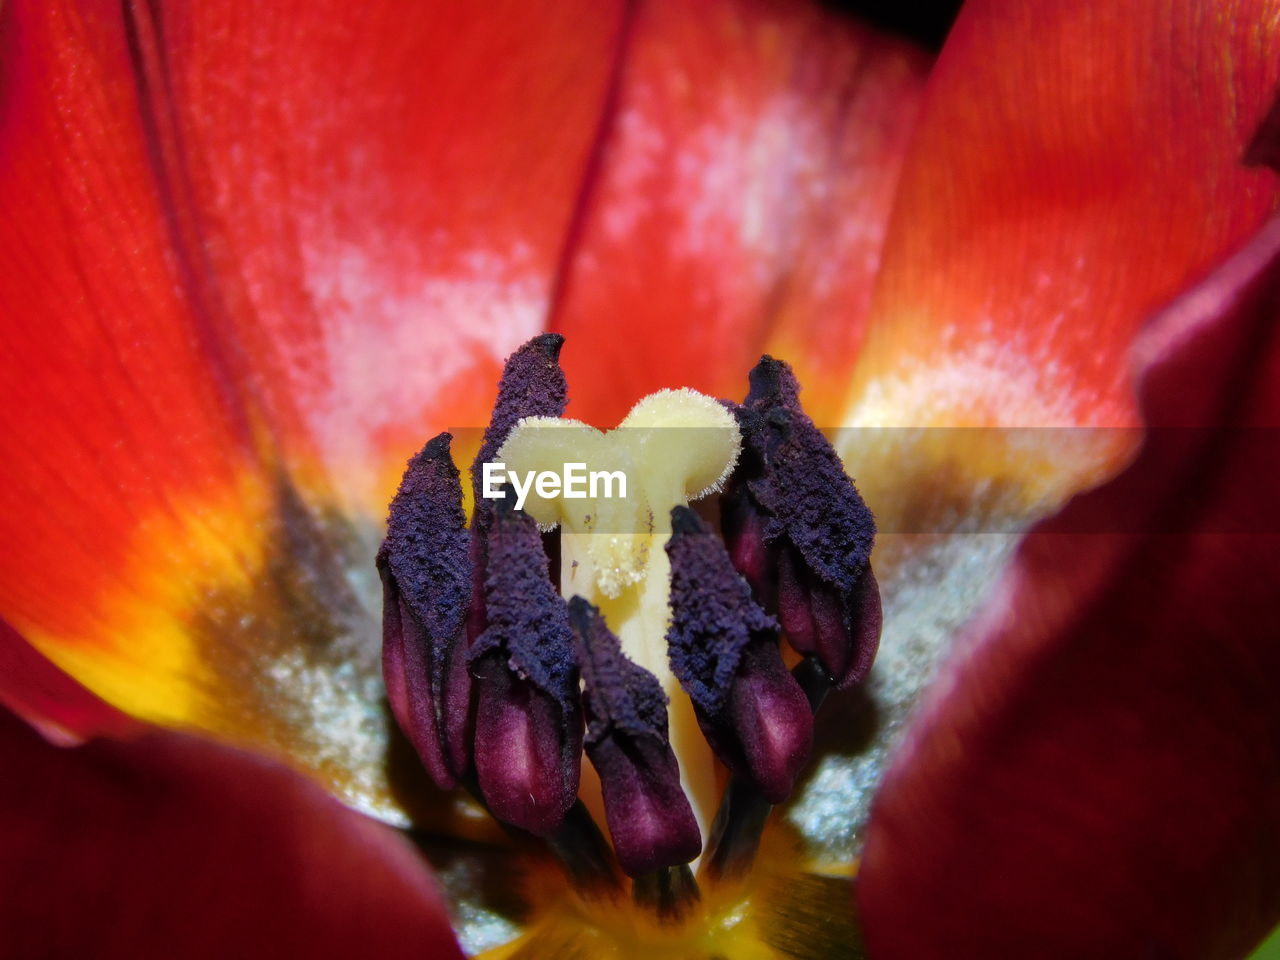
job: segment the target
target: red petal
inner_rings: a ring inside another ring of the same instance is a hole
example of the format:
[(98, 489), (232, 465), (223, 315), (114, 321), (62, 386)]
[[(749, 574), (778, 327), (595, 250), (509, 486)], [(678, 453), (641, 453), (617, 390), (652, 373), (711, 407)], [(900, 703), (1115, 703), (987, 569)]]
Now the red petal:
[[(227, 396), (219, 367), (205, 352), (201, 327), (189, 317), (166, 235), (162, 207), (147, 177), (148, 161), (123, 23), (99, 6), (78, 15), (64, 6), (18, 2), (0, 8), (0, 318), (0, 431), (3, 478), (0, 489), (0, 613), (43, 650), (65, 640), (73, 655), (91, 651), (137, 662), (143, 676), (163, 675), (185, 652), (161, 640), (160, 614), (148, 615), (133, 603), (139, 589), (160, 593), (155, 581), (192, 560), (186, 547), (214, 537), (233, 544), (243, 529), (222, 515), (245, 488), (252, 457), (246, 411)], [(139, 683), (136, 700), (159, 713), (166, 699), (149, 683)], [(144, 547), (154, 569), (141, 568)], [(192, 513), (176, 522), (174, 508)]]
[(218, 240), (207, 264), (224, 302), (228, 340), (247, 358), (272, 421), (300, 420), (343, 485), (365, 495), (370, 510), (380, 515), (407, 458), (431, 431), (486, 423), (503, 358), (543, 328), (562, 249), (598, 126), (621, 35), (622, 3), (581, 0), (547, 6), (511, 0), (479, 6), (459, 0), (424, 3), (297, 0), (250, 14), (234, 3), (138, 5), (157, 14), (137, 16), (144, 74), (163, 88), (149, 90), (154, 111), (172, 110), (172, 124), (161, 131), (187, 179), (174, 199), (196, 236)]
[(136, 729), (137, 723), (95, 696), (51, 663), (31, 646), (6, 623), (0, 620), (0, 703), (25, 719), (52, 741), (66, 745), (78, 742), (85, 735), (124, 735)]
[(805, 403), (820, 424), (837, 409), (858, 343), (899, 166), (927, 65), (926, 56), (809, 4), (783, 5), (752, 0), (697, 4), (661, 1), (642, 5), (632, 25), (611, 127), (582, 219), (553, 327), (568, 337), (563, 357), (572, 389), (570, 415), (608, 426), (617, 422), (637, 398), (660, 387), (691, 386), (715, 395), (739, 398), (746, 393), (745, 374), (766, 348), (790, 361), (807, 387)]
[(1093, 424), (1130, 425), (1136, 422), (1125, 352), (1141, 321), (1250, 236), (1277, 201), (1273, 175), (1239, 163), (1273, 97), (1280, 75), (1280, 23), (1269, 0), (1245, 0), (1229, 4), (1143, 0), (1118, 4), (1068, 0), (971, 0), (964, 7), (930, 81), (917, 133), (903, 170), (866, 342), (852, 394), (856, 421), (873, 425)]
[(1101, 956), (1235, 957), (1243, 954), (1280, 919), (1280, 714), (1274, 690), (1280, 659), (1275, 616), (1280, 587), (1280, 504), (1273, 489), (1280, 466), (1280, 221), (1273, 221), (1247, 248), (1158, 319), (1139, 342), (1143, 411), (1152, 428), (1137, 462), (1113, 482), (1079, 498), (1028, 537), (996, 601), (948, 665), (890, 769), (875, 803), (858, 890), (869, 947), (876, 957)]
[(351, 957), (460, 958), (438, 889), (411, 849), (391, 831), (346, 810), (300, 778), (263, 761), (181, 735), (155, 732), (128, 743), (101, 741), (71, 750), (51, 747), (12, 716), (0, 710), (0, 763), (8, 774), (0, 794), (0, 918), (7, 955), (74, 957)]
[[(618, 5), (590, 0), (544, 8), (528, 4), (294, 2), (254, 11), (235, 3), (165, 4), (16, 0), (0, 4), (0, 577), (0, 617), (107, 700), (148, 718), (200, 726), (276, 750), (294, 738), (307, 765), (351, 782), (368, 779), (383, 721), (376, 695), (376, 627), (346, 575), (369, 575), (376, 528), (405, 457), (434, 422), (483, 423), (502, 355), (540, 328), (619, 40)], [(364, 714), (339, 716), (301, 690), (279, 691), (282, 671), (286, 685), (307, 678)], [(329, 730), (359, 730), (365, 754), (324, 740)], [(332, 518), (351, 506), (364, 511), (354, 532)]]

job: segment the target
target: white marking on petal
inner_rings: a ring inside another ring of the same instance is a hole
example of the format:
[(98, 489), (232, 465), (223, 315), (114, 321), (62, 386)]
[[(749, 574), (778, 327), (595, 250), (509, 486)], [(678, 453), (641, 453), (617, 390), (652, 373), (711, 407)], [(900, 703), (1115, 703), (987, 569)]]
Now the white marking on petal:
[[(379, 430), (405, 420), (407, 411), (423, 410), (455, 376), (462, 375), (480, 358), (499, 362), (541, 329), (548, 306), (547, 278), (536, 270), (530, 248), (518, 242), (505, 251), (471, 250), (439, 258), (452, 266), (447, 273), (403, 275), (356, 246), (340, 246), (323, 253), (312, 251), (307, 271), (311, 297), (326, 325), (318, 375), (307, 379), (320, 386), (304, 403), (304, 410), (337, 476), (347, 479), (352, 476), (352, 464), (371, 463)], [(425, 244), (426, 249), (446, 249), (446, 237)]]

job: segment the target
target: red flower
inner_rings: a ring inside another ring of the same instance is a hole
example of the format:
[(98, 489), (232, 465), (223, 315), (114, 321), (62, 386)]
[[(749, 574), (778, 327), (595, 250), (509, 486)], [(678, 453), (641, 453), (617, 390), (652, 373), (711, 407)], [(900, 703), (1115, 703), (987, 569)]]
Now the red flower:
[[(827, 757), (789, 818), (831, 815), (815, 836), (844, 857), (863, 836), (862, 801), (945, 639), (992, 597), (940, 671), (878, 789), (858, 881), (859, 914), (872, 956), (1109, 955), (1239, 956), (1280, 916), (1280, 713), (1270, 689), (1280, 670), (1274, 428), (1277, 418), (1275, 174), (1239, 163), (1278, 87), (1277, 10), (1264, 0), (1103, 3), (972, 0), (932, 69), (923, 55), (814, 8), (746, 0), (709, 4), (300, 4), (294, 8), (8, 0), (0, 19), (0, 434), (7, 445), (0, 489), (0, 604), (4, 701), (54, 739), (104, 738), (62, 751), (7, 716), (0, 727), (7, 783), (0, 791), (0, 911), (15, 954), (454, 953), (432, 883), (392, 832), (343, 809), (305, 779), (239, 749), (286, 761), (356, 808), (407, 824), (402, 796), (434, 797), (411, 813), (420, 825), (486, 838), (491, 829), (417, 786), (392, 790), (378, 668), (374, 552), (386, 503), (407, 454), (438, 428), (483, 423), (502, 357), (543, 327), (564, 332), (573, 416), (610, 424), (640, 395), (664, 385), (741, 397), (744, 373), (765, 349), (792, 360), (818, 423), (864, 427), (1106, 427), (1071, 445), (982, 430), (841, 433), (841, 451), (885, 529), (875, 564), (886, 602), (883, 655), (869, 688), (883, 729), (860, 754), (834, 724), (818, 740)], [(1121, 471), (1144, 423), (1158, 428), (1132, 465), (1031, 532), (1005, 571), (1015, 534), (1077, 490)], [(27, 642), (85, 685), (68, 683)]]

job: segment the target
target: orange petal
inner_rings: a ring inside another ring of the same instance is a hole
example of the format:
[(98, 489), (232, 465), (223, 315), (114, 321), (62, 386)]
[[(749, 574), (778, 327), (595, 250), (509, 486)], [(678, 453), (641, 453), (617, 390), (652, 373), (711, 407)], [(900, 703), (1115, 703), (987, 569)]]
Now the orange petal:
[(203, 543), (222, 543), (222, 557), (204, 557), (209, 566), (230, 566), (255, 545), (251, 512), (238, 501), (253, 494), (257, 469), (253, 426), (183, 296), (179, 271), (164, 229), (164, 209), (148, 177), (147, 142), (138, 111), (125, 26), (114, 14), (16, 2), (3, 6), (0, 57), (5, 105), (0, 136), (5, 164), (0, 172), (0, 316), (4, 316), (0, 381), (0, 433), (5, 447), (0, 495), (0, 612), (29, 639), (45, 650), (133, 661), (139, 674), (134, 705), (145, 713), (184, 712), (152, 681), (185, 668), (192, 653), (159, 589), (168, 584), (171, 594), (185, 590), (174, 575), (188, 575)]
[(541, 7), (510, 0), (480, 9), (464, 1), (350, 3), (328, 0), (278, 5), (250, 16), (234, 3), (137, 7), (134, 29), (146, 109), (154, 119), (153, 144), (172, 183), (162, 183), (180, 250), (202, 244), (197, 302), (208, 307), (240, 380), (251, 380), (272, 424), (299, 424), (344, 494), (380, 517), (407, 458), (434, 429), (486, 424), (502, 360), (543, 328), (553, 285), (621, 40), (622, 4), (584, 0)]
[(836, 412), (858, 343), (902, 155), (928, 63), (925, 54), (810, 4), (783, 5), (752, 0), (697, 4), (661, 1), (641, 5), (634, 20), (609, 130), (582, 216), (552, 327), (568, 336), (563, 356), (571, 387), (570, 415), (604, 425), (616, 424), (636, 398), (661, 387), (690, 386), (714, 395), (741, 398), (747, 371), (767, 348), (790, 361), (807, 387), (806, 404), (820, 424)]
[(151, 720), (199, 727), (294, 758), (365, 807), (390, 812), (372, 558), (386, 494), (379, 492), (433, 422), (482, 421), (501, 355), (542, 324), (562, 240), (599, 116), (619, 34), (619, 11), (593, 0), (542, 10), (525, 5), (300, 3), (251, 13), (236, 4), (165, 5), (14, 1), (0, 5), (0, 537), (0, 615), (50, 658), (107, 700)]
[(1280, 462), (1280, 222), (1274, 221), (1240, 254), (1160, 316), (1138, 344), (1147, 439), (1135, 464), (1107, 485), (1083, 495), (1029, 534), (995, 599), (947, 664), (897, 753), (875, 801), (857, 890), (870, 953), (877, 957), (1243, 956), (1280, 918), (1280, 708), (1273, 689), (1280, 663), (1275, 616), (1280, 587), (1280, 506), (1273, 491)]
[(1135, 413), (1125, 356), (1142, 320), (1251, 234), (1277, 201), (1274, 177), (1239, 163), (1280, 81), (1280, 19), (1271, 0), (1222, 4), (1145, 0), (1114, 5), (1068, 0), (976, 0), (966, 3), (930, 80), (921, 119), (902, 174), (866, 343), (851, 393), (855, 422), (879, 425), (1134, 425)]
[(100, 741), (74, 749), (55, 749), (0, 707), (0, 761), (9, 775), (0, 791), (0, 915), (7, 956), (130, 958), (321, 957), (435, 958), (461, 960), (439, 889), (407, 843), (391, 831), (344, 809), (304, 780), (260, 759), (182, 735), (156, 731), (127, 743)]
[[(1067, 0), (975, 0), (965, 5), (934, 71), (902, 176), (870, 319), (844, 422), (859, 427), (968, 427), (1133, 426), (1136, 422), (1125, 352), (1142, 320), (1250, 235), (1278, 200), (1273, 175), (1240, 162), (1280, 83), (1280, 18), (1270, 0), (1221, 4), (1143, 0), (1116, 5)], [(1076, 490), (1105, 479), (1132, 453), (1133, 431), (939, 431), (853, 430), (839, 445), (885, 529), (940, 529), (987, 514), (1007, 523), (1051, 509)]]

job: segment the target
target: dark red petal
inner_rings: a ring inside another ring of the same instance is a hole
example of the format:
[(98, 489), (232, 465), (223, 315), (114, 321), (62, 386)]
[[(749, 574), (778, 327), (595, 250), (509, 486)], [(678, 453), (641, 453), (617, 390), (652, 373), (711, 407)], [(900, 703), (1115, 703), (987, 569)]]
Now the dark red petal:
[(0, 621), (0, 703), (29, 722), (51, 740), (65, 745), (79, 741), (83, 737), (103, 734), (123, 735), (138, 728), (138, 723), (95, 696), (58, 668), (32, 647), (7, 623)]
[(738, 396), (742, 375), (766, 349), (790, 359), (812, 392), (811, 410), (821, 423), (833, 423), (855, 357), (899, 168), (927, 67), (927, 57), (905, 43), (877, 35), (813, 3), (783, 4), (754, 0), (694, 4), (662, 0), (638, 5), (609, 132), (581, 222), (554, 325), (569, 338), (563, 355), (572, 390), (571, 415), (603, 426), (617, 423), (637, 398), (661, 387), (693, 387), (715, 396)]
[(286, 957), (460, 958), (439, 891), (413, 850), (390, 830), (346, 810), (303, 779), (265, 761), (187, 736), (156, 731), (130, 742), (98, 741), (71, 750), (50, 746), (9, 713), (0, 710), (0, 765), (6, 772), (0, 791), (0, 920), (7, 957), (169, 958)]
[(1151, 426), (1139, 459), (1114, 481), (1075, 500), (1030, 534), (996, 600), (949, 663), (898, 754), (875, 802), (857, 890), (868, 946), (875, 957), (1106, 956), (1239, 957), (1280, 919), (1280, 703), (1274, 692), (1280, 661), (1276, 615), (1280, 586), (1280, 441), (1280, 221), (1273, 221), (1244, 250), (1158, 318), (1137, 343), (1143, 413)]

